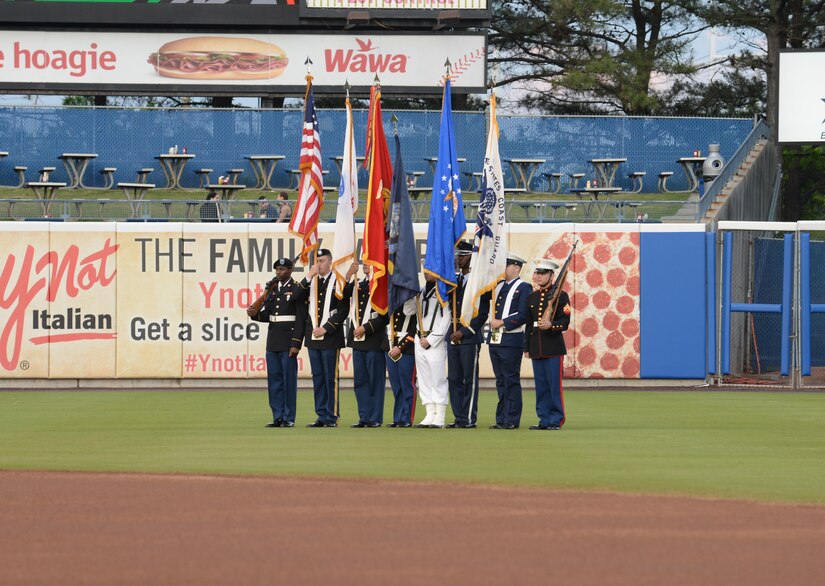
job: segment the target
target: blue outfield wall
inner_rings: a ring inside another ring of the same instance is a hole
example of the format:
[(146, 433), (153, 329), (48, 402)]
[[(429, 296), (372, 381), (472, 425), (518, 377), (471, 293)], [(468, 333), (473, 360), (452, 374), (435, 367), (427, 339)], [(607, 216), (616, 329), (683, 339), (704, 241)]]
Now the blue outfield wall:
[[(57, 166), (56, 180), (65, 181), (65, 172), (57, 157), (64, 152), (96, 153), (100, 156), (91, 162), (86, 178), (101, 186), (100, 168), (117, 166), (117, 181), (134, 181), (136, 169), (154, 167), (150, 182), (163, 184), (163, 176), (155, 157), (175, 145), (197, 156), (183, 172), (182, 183), (187, 187), (197, 186), (196, 168), (214, 168), (215, 178), (229, 168), (245, 168), (241, 182), (249, 185), (253, 178), (245, 156), (268, 154), (284, 155), (273, 176), (273, 185), (286, 186), (289, 182), (288, 170), (297, 168), (303, 118), (301, 110), (75, 108), (63, 107), (0, 107), (0, 150), (11, 153), (0, 165), (0, 184), (16, 184), (13, 166), (28, 166), (30, 178), (41, 166)], [(656, 192), (659, 171), (673, 171), (669, 186), (673, 190), (685, 189), (688, 181), (676, 159), (690, 155), (698, 149), (706, 153), (709, 143), (720, 143), (723, 156), (730, 157), (750, 132), (753, 123), (750, 119), (706, 118), (499, 116), (501, 158), (535, 158), (547, 160), (536, 172), (533, 187), (540, 192), (549, 188), (543, 172), (582, 173), (592, 176), (591, 158), (618, 157), (628, 159), (617, 172), (616, 185), (631, 189), (628, 172), (646, 171), (644, 191)], [(395, 112), (407, 171), (424, 171), (420, 185), (432, 185), (431, 168), (424, 159), (438, 154), (440, 111), (384, 111), (385, 128), (390, 135), (390, 117)], [(468, 160), (460, 165), (461, 172), (476, 172), (482, 169), (488, 121), (484, 112), (455, 112), (453, 117), (458, 155)], [(324, 169), (329, 169), (325, 185), (339, 185), (339, 171), (329, 158), (342, 155), (346, 115), (343, 110), (319, 110), (319, 119)], [(353, 112), (357, 154), (364, 153), (367, 111)], [(514, 186), (510, 167), (504, 164), (505, 186)]]
[(707, 314), (706, 283), (706, 236), (704, 232), (688, 233), (670, 232), (642, 232), (640, 240), (640, 378), (705, 378), (707, 372), (706, 361), (706, 334)]

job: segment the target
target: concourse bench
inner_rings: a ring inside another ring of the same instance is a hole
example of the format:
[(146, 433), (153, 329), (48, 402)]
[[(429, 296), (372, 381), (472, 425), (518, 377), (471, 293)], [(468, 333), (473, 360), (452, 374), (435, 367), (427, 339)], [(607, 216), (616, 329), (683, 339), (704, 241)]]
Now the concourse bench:
[(143, 168), (137, 171), (137, 183), (146, 183), (148, 179), (149, 174), (151, 174), (154, 170), (154, 168)]
[(463, 174), (467, 179), (467, 191), (480, 192), (482, 187), (483, 175), (481, 172), (463, 172)]
[(628, 174), (628, 178), (631, 179), (632, 185), (631, 193), (639, 193), (643, 190), (644, 178), (647, 172), (641, 171), (636, 171)]
[(660, 172), (658, 178), (658, 188), (660, 192), (665, 193), (669, 193), (670, 191), (667, 186), (667, 180), (675, 173), (671, 172)]
[(569, 190), (571, 191), (578, 188), (578, 184), (581, 179), (585, 177), (585, 173), (572, 173), (568, 174), (569, 178), (570, 178), (569, 183)]
[(106, 190), (111, 189), (114, 185), (115, 179), (114, 174), (118, 168), (112, 167), (106, 167), (99, 171), (103, 178), (104, 184), (101, 189)]
[(204, 189), (211, 183), (210, 178), (210, 174), (214, 170), (210, 168), (203, 168), (195, 171), (195, 173), (199, 179), (199, 188)]
[(43, 183), (44, 182), (49, 182), (50, 175), (55, 171), (56, 167), (50, 166), (43, 166), (39, 171), (39, 182)]
[(16, 187), (17, 189), (24, 187), (26, 183), (26, 177), (25, 175), (28, 168), (27, 166), (14, 166), (14, 170), (18, 177), (18, 183)]
[(548, 192), (554, 194), (560, 193), (561, 189), (561, 180), (563, 176), (563, 173), (557, 172), (548, 173), (544, 172), (546, 173), (542, 173), (548, 180)]

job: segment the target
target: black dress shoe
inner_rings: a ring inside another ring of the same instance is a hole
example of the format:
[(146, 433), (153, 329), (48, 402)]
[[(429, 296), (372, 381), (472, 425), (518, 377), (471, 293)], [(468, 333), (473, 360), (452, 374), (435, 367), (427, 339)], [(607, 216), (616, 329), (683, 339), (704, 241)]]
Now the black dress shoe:
[(497, 423), (490, 426), (489, 425), (489, 429), (504, 429), (504, 426), (501, 424)]
[(333, 428), (337, 427), (337, 423), (335, 422), (327, 422), (323, 424), (323, 427), (328, 427)]
[(366, 427), (371, 428), (377, 428), (381, 427), (381, 423), (377, 422), (367, 422), (366, 425)]
[(278, 419), (274, 421), (266, 424), (265, 427), (269, 428), (280, 427), (282, 426), (282, 419)]
[(458, 423), (457, 422), (453, 422), (451, 423), (446, 425), (445, 427), (450, 429), (454, 429), (455, 428), (460, 427)]
[(535, 430), (559, 430), (561, 426), (555, 425), (550, 425), (546, 426), (539, 424), (538, 425), (530, 426), (530, 428), (528, 429)]
[(501, 424), (499, 428), (501, 429), (510, 430), (516, 429), (518, 427), (514, 424)]
[(294, 427), (294, 422), (284, 420), (281, 424), (281, 427)]
[(413, 425), (409, 422), (400, 422), (398, 423), (397, 423), (396, 427), (401, 428), (409, 428)]
[(323, 427), (326, 425), (324, 423), (319, 420), (317, 420), (314, 422), (306, 425), (306, 427), (311, 428), (318, 428)]
[(351, 428), (363, 428), (367, 427), (367, 423), (364, 421), (360, 421), (356, 423), (351, 425)]
[(476, 428), (477, 426), (476, 424), (472, 423), (467, 423), (463, 424), (457, 424), (456, 428), (467, 429)]
[(386, 427), (395, 428), (399, 427), (399, 424), (396, 422), (394, 422), (386, 425), (388, 426)]

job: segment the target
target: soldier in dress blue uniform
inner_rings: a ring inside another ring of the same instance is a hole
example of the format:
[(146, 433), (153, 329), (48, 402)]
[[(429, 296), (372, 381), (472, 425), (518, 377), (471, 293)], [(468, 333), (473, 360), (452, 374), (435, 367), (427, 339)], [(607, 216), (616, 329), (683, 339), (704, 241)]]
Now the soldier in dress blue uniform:
[[(254, 321), (268, 322), (266, 350), (267, 378), (269, 403), (274, 420), (265, 427), (294, 427), (296, 407), (298, 363), (297, 357), (302, 345), (305, 317), (303, 304), (297, 304), (294, 297), (296, 283), (291, 277), (293, 269), (293, 261), (287, 258), (280, 258), (274, 264), (277, 286), (273, 287), (257, 314), (251, 307), (247, 309), (247, 313)], [(276, 284), (271, 281), (265, 285), (267, 289)]]
[(406, 301), (403, 306), (397, 309), (390, 318), (390, 338), (389, 343), (390, 349), (386, 357), (386, 366), (394, 397), (393, 422), (387, 426), (398, 428), (407, 428), (412, 426), (416, 399), (415, 338), (417, 328), (416, 299), (412, 298)]
[(567, 292), (561, 291), (555, 311), (547, 320), (544, 316), (549, 304), (554, 271), (558, 270), (559, 266), (547, 259), (536, 260), (534, 275), (538, 289), (528, 296), (524, 343), (525, 356), (532, 359), (536, 390), (536, 410), (539, 420), (538, 424), (530, 427), (531, 430), (559, 430), (565, 421), (565, 415), (562, 390), (562, 371), (563, 361), (566, 350), (562, 332), (569, 328), (571, 310), (570, 301)]
[[(344, 323), (348, 313), (349, 299), (344, 292), (339, 300), (335, 292), (336, 279), (331, 269), (332, 255), (328, 249), (317, 249), (316, 262), (296, 288), (296, 301), (305, 303), (305, 338), (304, 343), (308, 350), (313, 383), (314, 397), (317, 420), (306, 427), (336, 427), (339, 414), (339, 390), (338, 365), (340, 349), (345, 346)], [(312, 285), (313, 279), (317, 276), (316, 284)]]
[(489, 315), (490, 294), (486, 293), (480, 298), (478, 315), (470, 321), (469, 327), (462, 326), (456, 317), (461, 315), (464, 292), (469, 275), (472, 250), (472, 244), (466, 241), (459, 241), (456, 251), (456, 260), (458, 265), (457, 286), (450, 294), (450, 310), (453, 317), (446, 336), (449, 343), (447, 351), (448, 380), (450, 401), (455, 420), (448, 428), (476, 428), (479, 384), (478, 361), (482, 339), (482, 329)]
[(522, 410), (522, 389), (520, 379), (528, 296), (532, 293), (532, 285), (518, 278), (525, 260), (514, 254), (508, 254), (506, 263), (505, 280), (497, 285), (494, 295), (494, 308), (487, 341), (499, 399), (496, 410), (496, 422), (490, 429), (515, 429), (519, 427)]
[[(386, 375), (385, 354), (390, 350), (387, 335), (388, 316), (372, 310), (370, 303), (370, 290), (369, 285), (370, 265), (363, 265), (364, 279), (348, 284), (348, 295), (352, 295), (348, 344), (352, 348), (354, 389), (359, 415), (359, 421), (350, 427), (357, 428), (379, 428), (383, 422), (384, 400), (386, 388)], [(351, 294), (355, 289), (356, 295)]]

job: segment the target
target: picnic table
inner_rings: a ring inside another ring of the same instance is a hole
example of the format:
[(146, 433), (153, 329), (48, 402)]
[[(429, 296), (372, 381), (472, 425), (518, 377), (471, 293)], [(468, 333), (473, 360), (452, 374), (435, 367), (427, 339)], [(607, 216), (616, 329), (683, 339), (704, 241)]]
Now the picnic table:
[(688, 181), (688, 192), (693, 192), (698, 191), (700, 171), (702, 165), (706, 159), (706, 157), (692, 157), (683, 157), (676, 160), (682, 166)]
[(516, 189), (522, 189), (527, 192), (532, 192), (531, 183), (534, 175), (539, 166), (545, 163), (546, 159), (509, 158), (503, 160), (510, 165), (516, 184)]
[(613, 187), (616, 173), (619, 165), (626, 162), (627, 158), (597, 158), (589, 160), (593, 167), (599, 180), (600, 184), (606, 187)]
[(89, 188), (83, 182), (85, 173), (90, 161), (98, 157), (98, 154), (92, 153), (63, 153), (58, 158), (62, 161), (67, 173), (69, 179), (68, 183), (68, 187), (72, 189)]
[(209, 191), (214, 191), (220, 193), (221, 199), (230, 201), (234, 198), (238, 191), (245, 189), (246, 185), (230, 184), (210, 184), (205, 187)]
[(278, 162), (286, 158), (282, 155), (252, 155), (245, 157), (249, 162), (256, 180), (256, 184), (254, 189), (269, 190), (275, 190), (271, 183), (271, 179)]
[(143, 201), (148, 190), (154, 188), (155, 184), (140, 182), (120, 182), (117, 185), (123, 192), (130, 205), (132, 212), (131, 218), (136, 218)]
[[(608, 205), (607, 199), (613, 194), (623, 191), (618, 187), (612, 187), (604, 186), (594, 187), (575, 188), (570, 189), (570, 193), (581, 194), (585, 194), (590, 197), (590, 201), (587, 205), (586, 213), (589, 218), (593, 206), (595, 206), (598, 214), (598, 221), (603, 221), (605, 212)], [(600, 200), (600, 196), (605, 196)]]
[(37, 182), (30, 182), (26, 183), (26, 186), (32, 189), (36, 198), (39, 202), (43, 210), (43, 216), (48, 218), (55, 192), (57, 189), (68, 186), (65, 182), (59, 182), (39, 181)]
[(184, 168), (189, 160), (195, 158), (195, 154), (186, 154), (180, 153), (178, 154), (162, 154), (155, 157), (159, 162), (167, 182), (165, 189), (182, 189), (180, 181)]

